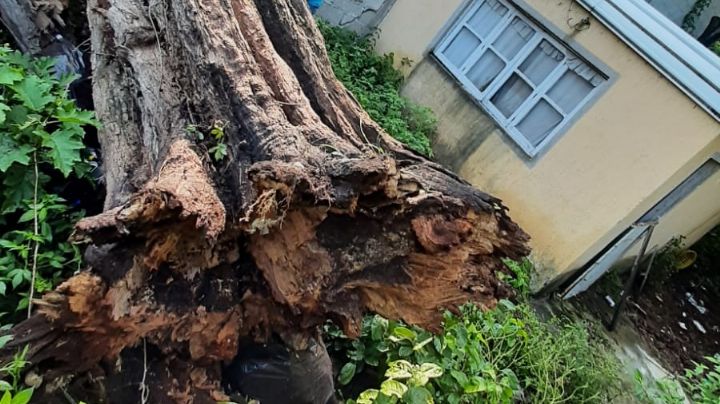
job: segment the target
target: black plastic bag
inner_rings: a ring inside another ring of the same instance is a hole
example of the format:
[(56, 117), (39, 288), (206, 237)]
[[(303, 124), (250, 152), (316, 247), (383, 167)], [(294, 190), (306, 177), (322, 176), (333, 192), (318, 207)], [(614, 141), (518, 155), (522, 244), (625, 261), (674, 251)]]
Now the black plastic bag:
[(307, 350), (299, 351), (290, 350), (280, 343), (275, 342), (263, 345), (257, 344), (247, 344), (240, 347), (239, 354), (224, 371), (224, 377), (231, 390), (249, 398), (257, 400), (262, 404), (324, 404), (335, 403), (332, 367), (327, 351), (322, 341), (312, 340)]

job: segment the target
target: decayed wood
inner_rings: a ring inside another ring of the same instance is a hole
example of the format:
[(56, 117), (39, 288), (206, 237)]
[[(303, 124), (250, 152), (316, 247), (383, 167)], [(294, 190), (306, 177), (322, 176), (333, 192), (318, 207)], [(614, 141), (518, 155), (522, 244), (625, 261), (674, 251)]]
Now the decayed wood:
[[(85, 258), (89, 268), (42, 298), (34, 317), (15, 327), (11, 349), (30, 344), (29, 359), (48, 381), (58, 376), (88, 372), (112, 379), (123, 373), (121, 359), (143, 347), (152, 371), (146, 373), (151, 402), (212, 402), (224, 396), (219, 380), (221, 363), (235, 357), (240, 338), (266, 339), (273, 332), (298, 350), (328, 317), (339, 322), (349, 335), (357, 335), (363, 313), (371, 311), (433, 329), (439, 325), (441, 310), (471, 301), (488, 308), (510, 293), (497, 277), (503, 257), (518, 258), (528, 253), (527, 236), (510, 218), (500, 200), (476, 190), (449, 171), (404, 148), (378, 127), (332, 74), (322, 39), (303, 0), (88, 0), (88, 15), (92, 32), (94, 97), (97, 113), (104, 126), (100, 133), (108, 195), (104, 213), (78, 222), (73, 239), (89, 244)], [(205, 126), (223, 125), (229, 155), (219, 163), (209, 158), (204, 145), (188, 135), (187, 125)], [(127, 394), (136, 392), (141, 373), (125, 384)]]

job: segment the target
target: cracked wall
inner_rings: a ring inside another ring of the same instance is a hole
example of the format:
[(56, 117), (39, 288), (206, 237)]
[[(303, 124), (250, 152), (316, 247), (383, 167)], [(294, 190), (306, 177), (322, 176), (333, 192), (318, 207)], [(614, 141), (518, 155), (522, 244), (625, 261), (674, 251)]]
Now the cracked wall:
[(349, 29), (361, 35), (366, 35), (372, 33), (380, 23), (387, 12), (392, 6), (395, 0), (325, 0), (318, 12), (318, 16), (333, 25)]

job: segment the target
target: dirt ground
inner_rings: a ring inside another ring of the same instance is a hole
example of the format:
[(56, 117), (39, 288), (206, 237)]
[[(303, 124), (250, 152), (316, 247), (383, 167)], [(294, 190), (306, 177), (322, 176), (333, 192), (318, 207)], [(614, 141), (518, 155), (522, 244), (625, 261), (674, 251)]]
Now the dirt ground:
[[(700, 362), (704, 357), (720, 353), (720, 256), (717, 242), (720, 237), (720, 228), (716, 228), (704, 240), (689, 248), (698, 252), (698, 258), (692, 267), (679, 271), (667, 272), (655, 267), (641, 295), (629, 298), (624, 315), (633, 323), (650, 351), (661, 360), (666, 368), (680, 374), (685, 368), (693, 366), (693, 362)], [(624, 276), (610, 274), (578, 298), (579, 302), (598, 318), (607, 323), (612, 316), (613, 310), (605, 296), (609, 295), (614, 302), (619, 301), (621, 286), (625, 281)]]

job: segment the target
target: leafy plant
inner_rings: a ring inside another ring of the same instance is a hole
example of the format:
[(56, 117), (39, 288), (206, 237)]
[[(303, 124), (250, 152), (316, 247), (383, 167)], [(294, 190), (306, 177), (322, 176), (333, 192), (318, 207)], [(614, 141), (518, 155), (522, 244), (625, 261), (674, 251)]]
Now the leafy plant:
[(505, 282), (515, 289), (521, 296), (527, 296), (530, 292), (531, 280), (531, 276), (534, 270), (534, 265), (529, 259), (525, 257), (520, 262), (508, 259), (503, 260), (504, 265), (509, 269), (512, 275), (508, 275), (502, 272), (498, 272), (499, 279)]
[(46, 58), (31, 59), (5, 47), (0, 47), (0, 130), (4, 133), (0, 140), (0, 181), (3, 185), (0, 201), (0, 293), (6, 297), (0, 304), (0, 310), (9, 311), (27, 309), (30, 314), (34, 293), (50, 289), (71, 270), (77, 269), (81, 257), (77, 248), (65, 241), (71, 229), (71, 225), (82, 213), (51, 190), (54, 178), (59, 182), (71, 176), (87, 180), (92, 167), (82, 158), (84, 125), (99, 126), (92, 112), (79, 110), (73, 101), (67, 98), (67, 87), (74, 77), (55, 78), (53, 59)]
[[(12, 361), (0, 367), (0, 376), (3, 378), (0, 381), (0, 391), (4, 393), (0, 398), (0, 404), (26, 404), (30, 402), (33, 394), (33, 388), (29, 388), (21, 389), (21, 375), (22, 371), (28, 363), (25, 359), (27, 352), (27, 346), (20, 352), (16, 353)], [(9, 336), (0, 337), (0, 348), (4, 347), (6, 343), (10, 340)]]
[(393, 67), (393, 54), (379, 55), (374, 52), (374, 42), (372, 38), (363, 38), (350, 31), (331, 26), (320, 20), (318, 26), (325, 39), (326, 48), (336, 76), (355, 97), (372, 118), (392, 136), (412, 149), (427, 156), (431, 156), (430, 137), (435, 133), (437, 122), (436, 118), (428, 108), (416, 105), (400, 95), (399, 90), (403, 80), (402, 74)]
[[(227, 155), (227, 145), (224, 140), (225, 136), (224, 128), (226, 124), (222, 122), (217, 121), (207, 129), (208, 141), (210, 146), (207, 150), (216, 162), (224, 160)], [(206, 141), (206, 134), (196, 125), (188, 125), (185, 130), (187, 134), (199, 141)]]
[(714, 356), (705, 358), (708, 364), (695, 364), (694, 369), (687, 369), (683, 378), (683, 383), (687, 391), (694, 403), (701, 404), (708, 404), (720, 402), (720, 354), (715, 354)]
[[(429, 379), (426, 389), (432, 393), (434, 401), (445, 403), (510, 403), (518, 401), (545, 403), (573, 402), (579, 403), (608, 402), (619, 389), (617, 361), (603, 349), (602, 344), (588, 333), (587, 325), (555, 319), (549, 322), (541, 322), (527, 304), (516, 305), (508, 301), (501, 301), (495, 310), (483, 311), (473, 304), (462, 307), (459, 314), (445, 313), (442, 332), (435, 336), (426, 331), (374, 316), (365, 319), (359, 340), (349, 341), (333, 327), (329, 328), (325, 338), (330, 350), (345, 354), (349, 361), (340, 372), (340, 384), (349, 384), (355, 375), (374, 368), (385, 375), (391, 364), (400, 358), (414, 365), (435, 364), (444, 372), (437, 377)], [(383, 402), (384, 396), (378, 395), (375, 402)]]
[(397, 360), (389, 363), (385, 375), (387, 379), (381, 383), (380, 389), (369, 389), (360, 394), (356, 402), (358, 404), (371, 404), (377, 402), (389, 403), (426, 404), (430, 404), (434, 403), (432, 393), (425, 387), (430, 379), (440, 377), (444, 371), (437, 365), (432, 363), (425, 363), (417, 365), (404, 360)]
[(647, 382), (640, 371), (636, 371), (634, 376), (635, 382), (635, 396), (640, 403), (657, 404), (681, 404), (685, 402), (685, 398), (680, 383), (670, 378), (657, 380), (652, 383)]

